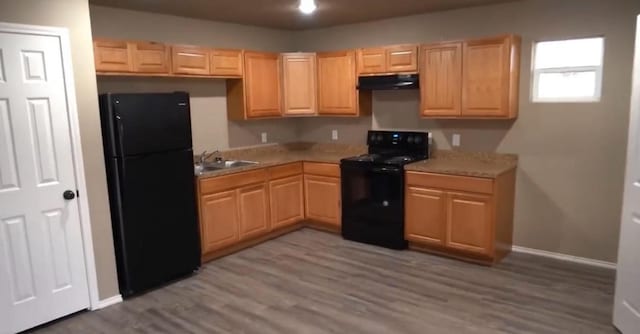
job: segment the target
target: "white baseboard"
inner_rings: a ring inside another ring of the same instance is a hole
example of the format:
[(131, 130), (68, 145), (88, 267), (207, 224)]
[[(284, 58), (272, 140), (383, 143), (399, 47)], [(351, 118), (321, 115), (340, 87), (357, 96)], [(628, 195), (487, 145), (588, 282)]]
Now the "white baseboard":
[(105, 308), (122, 302), (123, 301), (122, 296), (118, 294), (118, 295), (113, 296), (99, 301), (99, 303), (96, 307), (92, 308), (93, 311)]
[(518, 246), (512, 246), (512, 251), (515, 252), (530, 254), (565, 261), (589, 265), (604, 268), (615, 270), (617, 266), (616, 263), (592, 259), (565, 254), (535, 249)]

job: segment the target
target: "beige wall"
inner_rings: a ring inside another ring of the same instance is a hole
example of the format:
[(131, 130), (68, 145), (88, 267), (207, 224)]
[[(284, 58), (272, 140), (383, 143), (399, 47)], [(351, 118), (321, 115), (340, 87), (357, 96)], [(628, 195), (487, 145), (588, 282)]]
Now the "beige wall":
[[(429, 130), (433, 132), (438, 148), (449, 148), (451, 135), (456, 132), (462, 135), (461, 149), (516, 153), (520, 155), (515, 220), (515, 244), (522, 246), (607, 261), (616, 261), (629, 105), (635, 17), (640, 11), (640, 2), (633, 0), (608, 1), (588, 0), (527, 0), (527, 1), (480, 7), (296, 33), (294, 43), (299, 50), (327, 50), (408, 42), (429, 42), (512, 33), (520, 34), (523, 39), (520, 91), (520, 117), (515, 121), (446, 121), (424, 120), (418, 117), (419, 96), (417, 92), (374, 92), (374, 117), (357, 120), (329, 119), (310, 119), (302, 121), (298, 130), (304, 140), (328, 140), (331, 129), (338, 129), (344, 141), (362, 141), (367, 128), (393, 128)], [(533, 104), (529, 99), (532, 44), (534, 40), (567, 38), (604, 35), (606, 39), (602, 101), (598, 103), (560, 104)]]
[[(119, 78), (98, 77), (98, 88), (100, 92), (152, 92), (183, 90), (191, 94), (191, 103), (194, 152), (201, 152), (205, 150), (226, 149), (230, 147), (250, 146), (260, 144), (262, 131), (267, 133), (269, 143), (295, 141), (297, 134), (295, 120), (264, 120), (245, 122), (228, 122), (226, 112), (226, 88), (224, 80), (214, 79)], [(278, 30), (206, 21), (163, 15), (95, 6), (90, 6), (93, 36), (102, 37), (147, 40), (228, 48), (241, 48), (271, 51), (286, 51), (290, 49), (292, 37), (289, 32)]]
[(83, 153), (91, 220), (100, 298), (106, 298), (119, 294), (117, 282), (106, 181), (99, 116), (91, 34), (88, 1), (84, 0), (23, 0), (19, 1), (3, 1), (0, 5), (0, 21), (26, 24), (65, 27), (69, 29), (72, 52), (73, 67)]

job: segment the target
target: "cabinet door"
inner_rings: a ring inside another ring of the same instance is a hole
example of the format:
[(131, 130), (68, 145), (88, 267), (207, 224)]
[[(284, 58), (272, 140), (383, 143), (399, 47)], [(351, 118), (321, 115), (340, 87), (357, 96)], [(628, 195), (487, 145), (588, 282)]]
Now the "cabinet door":
[(384, 48), (367, 48), (357, 50), (358, 59), (357, 66), (359, 74), (376, 74), (383, 73), (387, 72), (387, 56)]
[(473, 117), (504, 117), (509, 116), (510, 70), (510, 50), (508, 38), (495, 38), (470, 41), (465, 42), (463, 52), (462, 103), (462, 115)]
[(405, 236), (407, 240), (415, 242), (440, 245), (444, 245), (445, 241), (446, 221), (446, 207), (445, 192), (438, 190), (414, 187), (408, 187), (406, 191), (405, 202)]
[(417, 62), (418, 56), (418, 49), (416, 45), (399, 45), (386, 48), (386, 72), (417, 72), (418, 70)]
[(283, 70), (284, 100), (284, 115), (312, 115), (316, 113), (316, 58), (315, 54), (285, 54), (282, 56)]
[(340, 201), (340, 178), (325, 177), (310, 175), (304, 175), (305, 187), (305, 209), (307, 218), (334, 225), (340, 226), (341, 222)]
[(446, 245), (451, 248), (472, 252), (484, 255), (490, 255), (492, 229), (491, 208), (491, 196), (452, 192), (448, 193), (447, 206), (447, 236)]
[(281, 102), (279, 54), (270, 53), (245, 52), (245, 70), (244, 83), (246, 107), (246, 118), (254, 118), (280, 116), (282, 108)]
[(304, 219), (303, 184), (303, 179), (302, 174), (273, 181), (270, 182), (270, 203), (272, 228), (274, 229), (294, 224)]
[(94, 53), (95, 67), (97, 72), (131, 72), (133, 69), (131, 63), (131, 56), (130, 47), (128, 43), (124, 41), (117, 41), (97, 39), (93, 41), (94, 47)]
[(450, 44), (441, 44), (426, 46), (422, 47), (421, 56), (420, 86), (421, 94), (421, 116), (430, 116), (453, 117), (460, 116), (462, 67), (462, 47), (461, 43), (452, 43)]
[(268, 214), (269, 210), (267, 196), (266, 184), (262, 183), (262, 184), (242, 188), (238, 190), (239, 207), (240, 215), (240, 240), (246, 239), (264, 234), (268, 232), (270, 227)]
[(318, 75), (318, 113), (328, 115), (358, 115), (357, 103), (355, 57), (354, 51), (345, 51), (345, 52), (317, 53)]
[(200, 75), (209, 75), (210, 71), (210, 57), (208, 49), (194, 46), (172, 46), (172, 67), (173, 73), (177, 74)]
[(243, 54), (241, 50), (227, 50), (215, 49), (210, 52), (210, 57), (211, 69), (210, 74), (214, 76), (222, 76), (241, 77), (243, 73)]
[(200, 205), (201, 215), (202, 249), (203, 254), (223, 248), (237, 242), (239, 238), (238, 230), (239, 224), (239, 216), (237, 192), (234, 190), (202, 196)]
[(170, 65), (170, 56), (169, 47), (165, 46), (164, 44), (151, 42), (138, 42), (132, 43), (133, 61), (133, 66), (134, 72), (141, 73), (169, 73)]

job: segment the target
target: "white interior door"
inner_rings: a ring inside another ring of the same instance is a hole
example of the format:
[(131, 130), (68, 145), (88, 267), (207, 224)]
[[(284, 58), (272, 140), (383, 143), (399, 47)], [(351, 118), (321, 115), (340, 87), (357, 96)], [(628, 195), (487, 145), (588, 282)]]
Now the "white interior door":
[(9, 333), (27, 329), (88, 307), (89, 300), (78, 204), (76, 199), (63, 199), (63, 193), (67, 190), (77, 191), (71, 140), (68, 105), (60, 38), (55, 36), (0, 31), (0, 333)]
[(614, 324), (623, 334), (635, 334), (640, 333), (640, 142), (640, 17), (639, 15), (636, 36), (635, 60), (634, 64), (628, 149), (624, 199), (621, 227), (621, 231), (614, 311)]

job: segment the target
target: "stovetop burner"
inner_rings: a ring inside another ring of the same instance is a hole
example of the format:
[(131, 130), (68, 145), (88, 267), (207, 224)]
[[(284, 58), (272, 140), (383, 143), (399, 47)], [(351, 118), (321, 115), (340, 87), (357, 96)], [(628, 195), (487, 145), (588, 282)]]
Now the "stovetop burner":
[(360, 163), (365, 165), (369, 164), (373, 165), (375, 164), (401, 166), (410, 163), (428, 158), (428, 133), (420, 132), (411, 132), (373, 131), (369, 131), (367, 139), (368, 147), (368, 154), (361, 155), (344, 159), (341, 161), (348, 163)]

